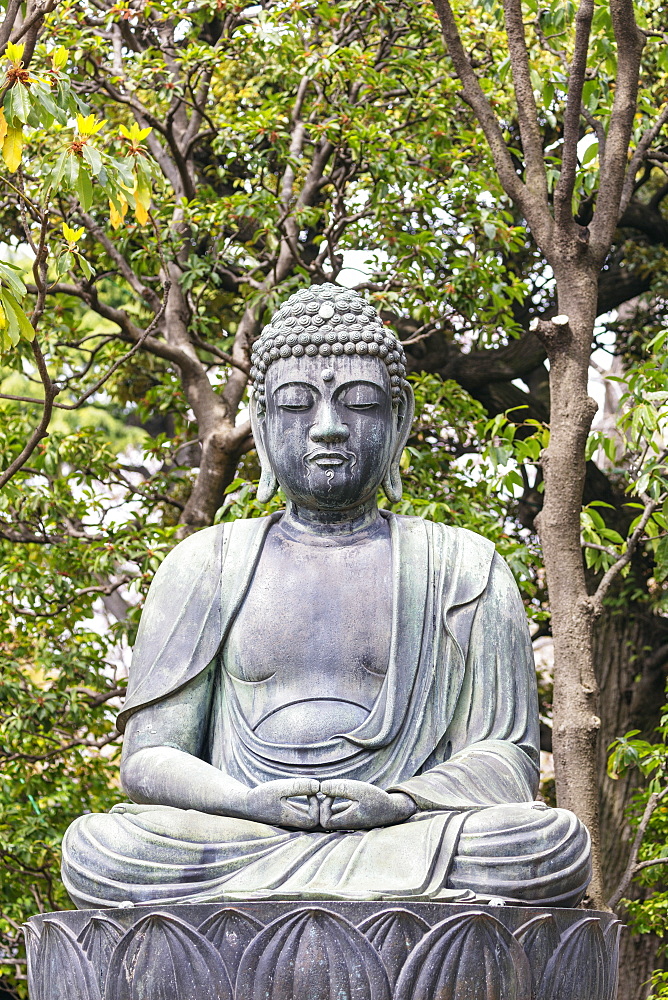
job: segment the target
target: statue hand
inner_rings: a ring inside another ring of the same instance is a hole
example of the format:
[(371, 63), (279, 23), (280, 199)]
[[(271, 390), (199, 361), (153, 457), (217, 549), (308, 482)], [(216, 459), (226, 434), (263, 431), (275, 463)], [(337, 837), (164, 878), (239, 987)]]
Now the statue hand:
[[(319, 821), (319, 804), (315, 794), (319, 791), (319, 781), (308, 778), (291, 778), (264, 782), (246, 792), (243, 810), (245, 818), (282, 827), (310, 830), (316, 827)], [(305, 802), (290, 801), (296, 798), (306, 798)]]
[(417, 810), (417, 806), (409, 796), (401, 792), (387, 792), (380, 788), (366, 782), (343, 779), (333, 779), (321, 782), (320, 825), (325, 829), (332, 830), (371, 829), (375, 827), (391, 825), (404, 821)]

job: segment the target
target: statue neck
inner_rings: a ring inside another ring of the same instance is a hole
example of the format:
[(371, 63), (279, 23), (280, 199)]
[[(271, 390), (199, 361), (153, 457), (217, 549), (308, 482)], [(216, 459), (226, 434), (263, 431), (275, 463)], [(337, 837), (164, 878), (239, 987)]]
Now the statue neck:
[(351, 509), (326, 511), (306, 508), (288, 500), (286, 504), (286, 510), (279, 523), (280, 529), (293, 539), (310, 544), (344, 544), (362, 541), (386, 529), (386, 523), (379, 511), (375, 496), (367, 502)]

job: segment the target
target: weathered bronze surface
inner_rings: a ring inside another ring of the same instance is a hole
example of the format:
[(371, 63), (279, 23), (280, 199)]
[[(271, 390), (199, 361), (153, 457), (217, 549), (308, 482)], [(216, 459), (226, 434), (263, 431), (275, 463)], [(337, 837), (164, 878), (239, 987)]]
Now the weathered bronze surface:
[(204, 529), (177, 546), (159, 569), (147, 600), (133, 657), (128, 696), (118, 724), (125, 730), (122, 779), (131, 802), (105, 815), (84, 815), (70, 827), (63, 844), (63, 879), (78, 907), (112, 907), (128, 903), (237, 900), (488, 900), (491, 896), (532, 905), (572, 906), (582, 897), (589, 877), (589, 834), (571, 813), (534, 802), (538, 780), (538, 713), (533, 659), (525, 614), (511, 573), (487, 540), (466, 530), (378, 511), (379, 487), (394, 501), (400, 496), (399, 463), (414, 409), (400, 346), (358, 294), (326, 285), (301, 291), (283, 306), (254, 349), (252, 419), (263, 470), (259, 494), (266, 501), (280, 484), (288, 500), (283, 514)]
[(323, 902), (316, 906), (281, 902), (244, 902), (233, 905), (196, 904), (69, 912), (32, 917), (26, 928), (31, 1000), (391, 1000), (616, 1000), (619, 923), (612, 914), (563, 908), (551, 910), (438, 903)]

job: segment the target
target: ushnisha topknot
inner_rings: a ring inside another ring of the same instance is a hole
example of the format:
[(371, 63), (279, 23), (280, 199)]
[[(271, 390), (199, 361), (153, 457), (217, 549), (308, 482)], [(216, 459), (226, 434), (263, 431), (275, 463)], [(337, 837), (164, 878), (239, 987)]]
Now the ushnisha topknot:
[(365, 301), (359, 293), (330, 283), (302, 288), (282, 304), (253, 346), (250, 376), (256, 400), (260, 406), (265, 402), (264, 386), (266, 373), (272, 362), (282, 358), (320, 355), (324, 358), (352, 354), (378, 356), (387, 365), (393, 399), (399, 399), (405, 382), (406, 360), (404, 349), (393, 333), (384, 326), (376, 309)]

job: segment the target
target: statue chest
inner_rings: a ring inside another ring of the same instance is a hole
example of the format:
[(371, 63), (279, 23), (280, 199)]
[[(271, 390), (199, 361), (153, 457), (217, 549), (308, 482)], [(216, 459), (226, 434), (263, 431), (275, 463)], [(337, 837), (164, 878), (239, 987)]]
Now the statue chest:
[(389, 538), (382, 536), (362, 544), (335, 546), (313, 546), (294, 542), (270, 531), (250, 587), (225, 644), (223, 664), (247, 723), (261, 739), (271, 743), (307, 744), (326, 740), (335, 735), (350, 732), (364, 721), (378, 696), (388, 666), (392, 620), (391, 556)]

